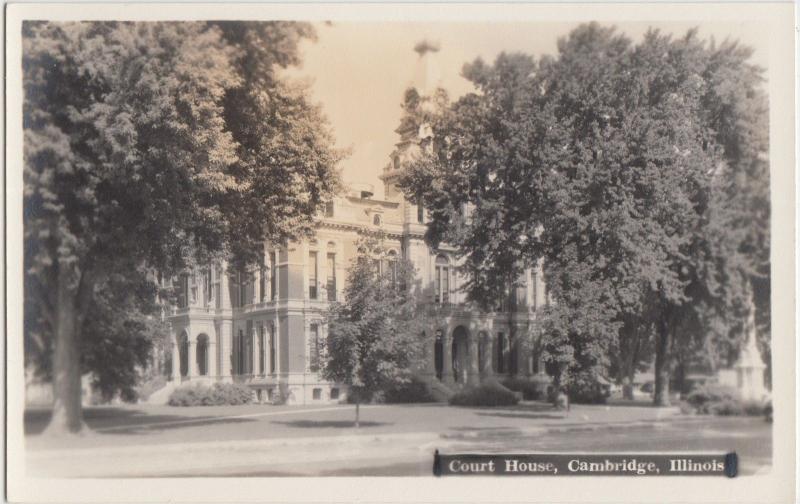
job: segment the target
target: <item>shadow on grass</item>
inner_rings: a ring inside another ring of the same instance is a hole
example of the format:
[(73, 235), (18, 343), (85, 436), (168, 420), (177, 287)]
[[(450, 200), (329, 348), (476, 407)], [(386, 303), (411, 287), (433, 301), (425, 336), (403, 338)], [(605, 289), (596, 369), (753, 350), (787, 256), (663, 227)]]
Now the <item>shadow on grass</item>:
[[(137, 409), (120, 407), (88, 407), (83, 410), (84, 421), (94, 434), (134, 435), (151, 433), (161, 431), (195, 427), (207, 425), (240, 423), (255, 421), (250, 419), (234, 418), (221, 418), (213, 416), (200, 416), (152, 414)], [(51, 416), (51, 410), (42, 408), (26, 410), (24, 414), (24, 429), (25, 435), (38, 435), (42, 433), (49, 423)]]
[[(304, 420), (296, 420), (292, 421), (272, 421), (271, 423), (283, 425), (290, 427), (301, 428), (355, 428), (355, 421), (350, 421), (326, 420), (322, 421)], [(360, 421), (360, 428), (367, 427), (375, 427), (387, 425), (392, 425), (394, 423), (366, 421)]]

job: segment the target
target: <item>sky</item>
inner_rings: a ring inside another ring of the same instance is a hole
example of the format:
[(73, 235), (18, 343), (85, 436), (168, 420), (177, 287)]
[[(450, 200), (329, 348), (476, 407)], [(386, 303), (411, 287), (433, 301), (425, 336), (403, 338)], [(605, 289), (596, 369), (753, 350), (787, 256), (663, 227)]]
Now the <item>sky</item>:
[[(436, 56), (443, 86), (453, 99), (471, 91), (471, 84), (460, 75), (463, 64), (479, 57), (490, 63), (501, 52), (523, 52), (537, 57), (556, 53), (558, 38), (566, 36), (578, 23), (484, 23), (338, 22), (333, 24), (321, 23), (316, 25), (318, 40), (302, 42), (303, 62), (301, 67), (290, 71), (291, 76), (309, 80), (313, 99), (321, 105), (336, 138), (337, 147), (349, 150), (349, 155), (340, 165), (345, 183), (368, 183), (373, 185), (377, 197), (383, 197), (383, 186), (378, 178), (399, 138), (394, 131), (399, 124), (403, 91), (413, 82), (418, 55), (413, 50), (415, 44), (424, 39), (439, 42), (440, 50)], [(728, 38), (739, 41), (754, 48), (753, 61), (766, 69), (768, 60), (768, 35), (757, 23), (728, 23), (710, 24), (706, 22), (700, 26), (700, 36), (704, 38), (714, 37), (718, 42)], [(680, 36), (696, 25), (691, 23), (669, 22), (637, 23), (616, 23), (616, 28), (637, 42), (650, 26)]]

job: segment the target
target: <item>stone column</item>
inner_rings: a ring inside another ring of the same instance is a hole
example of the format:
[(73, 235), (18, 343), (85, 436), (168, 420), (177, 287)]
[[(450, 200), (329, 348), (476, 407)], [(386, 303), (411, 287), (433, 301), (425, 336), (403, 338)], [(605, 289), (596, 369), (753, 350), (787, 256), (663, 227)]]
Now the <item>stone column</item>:
[(196, 336), (190, 336), (188, 344), (188, 374), (189, 380), (198, 377), (197, 354), (197, 345)]
[(445, 330), (443, 337), (443, 364), (442, 381), (446, 383), (453, 383), (454, 381), (452, 363), (452, 341), (449, 328)]
[(470, 385), (476, 385), (479, 381), (478, 347), (477, 335), (474, 332), (468, 335), (468, 356), (467, 383)]
[(220, 298), (220, 303), (219, 305), (221, 309), (231, 309), (231, 303), (229, 285), (228, 266), (227, 262), (223, 261), (220, 268), (221, 272), (219, 280), (220, 290), (219, 296)]
[(265, 359), (265, 375), (270, 375), (271, 373), (270, 365), (271, 359), (270, 339), (272, 336), (274, 330), (269, 323), (265, 325), (264, 353)]
[(484, 360), (483, 373), (486, 378), (494, 378), (494, 363), (495, 359), (494, 344), (494, 339), (491, 332), (487, 332), (480, 336), (485, 337)]
[(173, 336), (172, 347), (172, 362), (171, 379), (176, 382), (180, 382), (180, 347), (176, 339)]
[(256, 325), (253, 329), (253, 376), (261, 375), (261, 371), (260, 364), (261, 360), (260, 357), (263, 350), (261, 346), (261, 342), (259, 336), (259, 327), (261, 326)]
[(232, 351), (232, 320), (222, 320), (220, 323), (220, 364), (219, 375), (224, 379), (232, 379), (232, 363), (231, 359)]
[(218, 367), (219, 359), (217, 348), (216, 339), (209, 336), (208, 339), (207, 354), (208, 352), (208, 376), (213, 378), (217, 378), (219, 374), (219, 365)]

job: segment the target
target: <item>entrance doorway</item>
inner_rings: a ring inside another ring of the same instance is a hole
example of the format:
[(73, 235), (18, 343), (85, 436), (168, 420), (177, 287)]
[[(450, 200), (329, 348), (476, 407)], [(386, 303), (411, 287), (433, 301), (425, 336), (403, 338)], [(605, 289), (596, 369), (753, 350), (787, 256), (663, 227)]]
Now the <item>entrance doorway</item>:
[(454, 377), (454, 382), (463, 384), (467, 383), (467, 377), (469, 362), (468, 333), (466, 329), (462, 326), (458, 326), (453, 332), (452, 355), (452, 361)]

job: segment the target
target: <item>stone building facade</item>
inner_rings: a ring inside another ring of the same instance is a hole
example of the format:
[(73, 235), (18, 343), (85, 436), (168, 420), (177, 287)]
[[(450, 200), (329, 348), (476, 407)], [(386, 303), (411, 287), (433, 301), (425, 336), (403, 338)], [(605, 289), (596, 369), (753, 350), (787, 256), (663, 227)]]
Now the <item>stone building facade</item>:
[[(407, 199), (396, 187), (397, 178), (411, 158), (430, 141), (429, 128), (406, 121), (396, 130), (401, 138), (381, 176), (385, 197), (378, 199), (368, 185), (356, 185), (329, 203), (318, 223), (315, 237), (278, 246), (264, 245), (261, 264), (247, 272), (233, 271), (224, 264), (216, 264), (180, 278), (180, 302), (169, 319), (171, 328), (173, 382), (194, 381), (235, 381), (251, 385), (261, 401), (285, 401), (293, 405), (344, 401), (347, 387), (322, 380), (314, 365), (320, 339), (325, 337), (324, 312), (328, 303), (342, 297), (347, 268), (357, 253), (357, 242), (362, 234), (380, 230), (391, 257), (404, 257), (412, 262), (430, 309), (421, 314), (430, 340), (427, 364), (418, 374), (432, 386), (446, 392), (462, 385), (513, 374), (526, 375), (545, 373), (534, 344), (526, 339), (531, 336), (537, 307), (547, 300), (540, 271), (527, 271), (521, 285), (498, 305), (498, 311), (487, 313), (471, 308), (461, 287), (464, 280), (458, 272), (453, 249), (446, 246), (433, 250), (424, 243), (426, 211)], [(429, 43), (417, 46), (419, 57), (414, 86), (421, 97), (429, 96), (437, 86), (434, 57), (437, 49)]]

